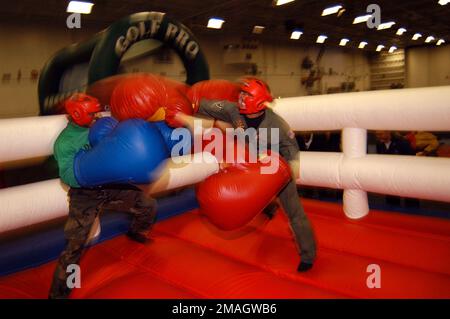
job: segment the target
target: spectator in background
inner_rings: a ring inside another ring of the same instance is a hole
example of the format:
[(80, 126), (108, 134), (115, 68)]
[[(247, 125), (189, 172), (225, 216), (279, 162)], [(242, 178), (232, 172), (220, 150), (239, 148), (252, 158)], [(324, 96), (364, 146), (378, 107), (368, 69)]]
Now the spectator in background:
[(450, 145), (442, 144), (441, 144), (438, 149), (437, 152), (437, 156), (440, 157), (449, 157), (450, 159)]
[[(296, 138), (300, 151), (329, 152), (341, 152), (341, 137), (340, 132), (329, 131), (325, 132), (309, 132), (296, 133)], [(313, 198), (329, 198), (336, 200), (342, 198), (342, 191), (340, 190), (322, 188), (308, 187), (302, 186), (299, 191), (302, 196)]]
[(377, 143), (376, 144), (376, 149), (378, 154), (406, 155), (413, 155), (415, 154), (410, 144), (407, 140), (405, 140), (398, 136), (393, 134), (389, 131), (376, 131), (375, 134)]
[(340, 152), (340, 132), (326, 132), (322, 133), (304, 132), (296, 134), (296, 138), (300, 151), (332, 152)]
[[(376, 131), (375, 134), (377, 143), (376, 144), (377, 153), (380, 154), (405, 155), (415, 155), (415, 153), (409, 142), (401, 136), (393, 133), (389, 131)], [(387, 195), (386, 198), (386, 203), (390, 205), (396, 206), (400, 206), (401, 202), (401, 198), (397, 196), (391, 196)], [(418, 207), (420, 202), (416, 199), (409, 198), (405, 200), (405, 206), (410, 207)]]
[(427, 132), (423, 132), (413, 131), (408, 133), (405, 137), (409, 142), (412, 148), (417, 156), (437, 156), (437, 151), (439, 147), (439, 143), (437, 138), (434, 134)]

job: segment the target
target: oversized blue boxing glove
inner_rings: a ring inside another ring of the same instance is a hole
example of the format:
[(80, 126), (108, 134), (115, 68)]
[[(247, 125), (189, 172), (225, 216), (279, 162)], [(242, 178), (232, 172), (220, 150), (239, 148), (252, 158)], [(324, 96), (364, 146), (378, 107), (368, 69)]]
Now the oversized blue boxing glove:
[(122, 184), (126, 183), (143, 184), (150, 183), (158, 177), (157, 167), (169, 156), (169, 153), (164, 140), (161, 134), (155, 125), (140, 119), (131, 119), (119, 123), (108, 136), (104, 137), (96, 146), (89, 150), (82, 150), (77, 153), (74, 160), (74, 168), (75, 176), (79, 184), (83, 187), (93, 187), (110, 184)]
[(175, 129), (167, 125), (168, 124), (164, 121), (153, 122), (158, 128), (165, 142), (170, 154), (173, 156), (179, 156), (189, 154), (191, 153), (192, 143), (192, 136), (189, 130), (185, 128), (177, 128)]
[(98, 119), (92, 126), (89, 130), (89, 134), (88, 136), (90, 145), (93, 147), (97, 145), (102, 139), (110, 134), (117, 125), (118, 121), (112, 117), (105, 117)]

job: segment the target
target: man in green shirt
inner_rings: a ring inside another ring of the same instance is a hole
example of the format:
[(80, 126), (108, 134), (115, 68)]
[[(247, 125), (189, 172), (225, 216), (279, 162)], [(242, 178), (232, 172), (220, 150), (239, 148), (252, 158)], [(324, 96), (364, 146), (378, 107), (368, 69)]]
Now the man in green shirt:
[(67, 241), (65, 248), (58, 260), (48, 298), (67, 298), (71, 291), (67, 284), (67, 279), (69, 275), (67, 271), (69, 265), (78, 264), (93, 224), (101, 211), (106, 209), (131, 213), (133, 217), (128, 234), (129, 238), (141, 243), (148, 242), (147, 233), (156, 219), (156, 201), (151, 197), (132, 185), (105, 186), (93, 188), (81, 188), (74, 173), (74, 160), (78, 152), (90, 149), (89, 136), (89, 130), (101, 110), (98, 100), (85, 94), (75, 94), (65, 102), (66, 111), (69, 115), (69, 122), (67, 126), (60, 134), (54, 144), (54, 155), (58, 163), (60, 177), (62, 181), (71, 187), (69, 191), (69, 216), (64, 228), (65, 237)]
[(54, 144), (54, 156), (58, 164), (60, 178), (63, 182), (71, 187), (80, 188), (80, 186), (77, 181), (74, 174), (74, 159), (76, 154), (82, 149), (86, 150), (90, 148), (88, 137), (89, 133), (89, 128), (78, 125), (70, 120), (65, 129), (60, 134)]

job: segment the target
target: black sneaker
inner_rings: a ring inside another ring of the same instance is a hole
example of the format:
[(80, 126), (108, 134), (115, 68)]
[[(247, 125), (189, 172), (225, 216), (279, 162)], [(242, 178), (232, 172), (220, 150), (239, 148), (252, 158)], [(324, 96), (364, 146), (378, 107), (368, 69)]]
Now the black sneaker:
[(313, 263), (301, 262), (300, 263), (297, 269), (298, 272), (305, 272), (309, 270), (313, 267)]
[(139, 243), (144, 244), (148, 243), (150, 241), (145, 234), (137, 232), (128, 231), (126, 234), (130, 239)]

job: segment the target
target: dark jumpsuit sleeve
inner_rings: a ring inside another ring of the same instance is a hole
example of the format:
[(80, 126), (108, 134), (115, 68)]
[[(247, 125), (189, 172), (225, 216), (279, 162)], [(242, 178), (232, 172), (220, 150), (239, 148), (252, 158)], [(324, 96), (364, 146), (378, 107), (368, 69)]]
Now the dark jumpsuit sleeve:
[(242, 116), (239, 112), (237, 104), (229, 101), (217, 100), (213, 100), (201, 99), (198, 114), (199, 114), (213, 118), (222, 121), (227, 122), (232, 124), (234, 128), (246, 128), (245, 122)]

